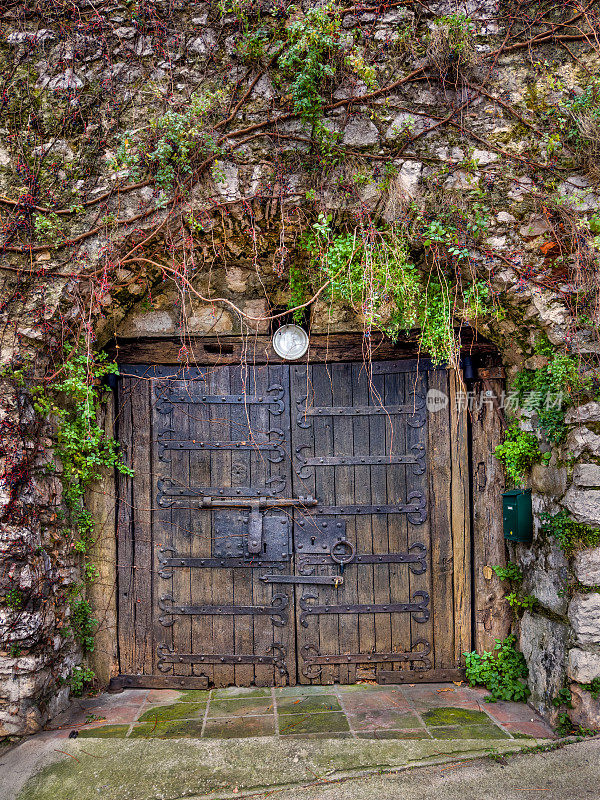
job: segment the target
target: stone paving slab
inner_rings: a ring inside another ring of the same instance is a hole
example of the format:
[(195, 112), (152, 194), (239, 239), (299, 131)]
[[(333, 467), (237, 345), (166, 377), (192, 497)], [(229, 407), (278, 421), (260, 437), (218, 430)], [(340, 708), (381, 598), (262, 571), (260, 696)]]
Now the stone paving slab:
[[(271, 795), (274, 790), (287, 790), (320, 782), (331, 783), (339, 779), (379, 774), (387, 771), (473, 758), (490, 753), (500, 755), (517, 751), (526, 745), (534, 744), (537, 740), (492, 739), (480, 740), (384, 740), (322, 737), (317, 739), (281, 737), (238, 739), (158, 739), (135, 738), (121, 739), (81, 738), (62, 741), (58, 748), (56, 738), (43, 734), (27, 741), (3, 757), (0, 767), (10, 777), (0, 795), (0, 800), (77, 800), (155, 800), (159, 798), (237, 798), (249, 794)], [(19, 792), (25, 770), (31, 776)]]
[(259, 736), (313, 736), (350, 734), (352, 738), (449, 739), (553, 738), (553, 732), (533, 710), (522, 703), (486, 703), (487, 692), (463, 685), (443, 684), (383, 686), (360, 684), (351, 686), (335, 685), (286, 687), (274, 689), (257, 687), (183, 691), (167, 690), (129, 690), (117, 695), (102, 695), (76, 702), (74, 709), (53, 722), (54, 736), (64, 738), (73, 732), (86, 737), (117, 738), (243, 738)]

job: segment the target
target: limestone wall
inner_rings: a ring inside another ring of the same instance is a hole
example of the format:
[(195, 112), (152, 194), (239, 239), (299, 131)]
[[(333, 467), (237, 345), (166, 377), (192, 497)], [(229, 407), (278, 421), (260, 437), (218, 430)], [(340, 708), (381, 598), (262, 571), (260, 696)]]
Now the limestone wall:
[[(496, 310), (469, 321), (500, 347), (510, 380), (524, 366), (544, 365), (534, 347), (542, 331), (556, 348), (582, 359), (582, 371), (595, 372), (598, 349), (594, 280), (597, 269), (593, 218), (600, 205), (597, 177), (574, 145), (552, 137), (558, 123), (550, 111), (571, 102), (599, 63), (590, 31), (598, 31), (596, 3), (583, 16), (568, 2), (559, 12), (541, 3), (536, 23), (517, 16), (517, 4), (475, 0), (390, 3), (386, 8), (339, 5), (340, 28), (332, 78), (323, 81), (321, 123), (339, 137), (317, 145), (314, 126), (294, 106), (294, 80), (277, 62), (287, 26), (306, 17), (310, 3), (289, 12), (284, 4), (162, 2), (71, 4), (26, 1), (12, 6), (4, 18), (0, 54), (4, 79), (0, 151), (0, 203), (3, 264), (1, 359), (10, 368), (1, 384), (0, 595), (18, 590), (19, 604), (0, 602), (0, 735), (34, 731), (68, 701), (67, 679), (82, 655), (69, 630), (68, 587), (79, 580), (78, 559), (65, 543), (59, 460), (52, 454), (54, 424), (35, 413), (27, 386), (13, 375), (22, 364), (41, 381), (59, 369), (63, 340), (82, 337), (100, 347), (115, 336), (180, 336), (184, 361), (187, 335), (268, 332), (270, 312), (288, 305), (290, 264), (308, 269), (310, 259), (302, 238), (321, 212), (345, 229), (404, 224), (411, 257), (425, 275), (451, 275), (455, 286), (483, 281)], [(527, 589), (539, 603), (516, 624), (530, 669), (533, 705), (550, 717), (558, 713), (551, 702), (568, 678), (573, 684), (573, 719), (587, 727), (600, 727), (599, 705), (581, 686), (600, 676), (600, 593), (581, 589), (600, 584), (600, 549), (585, 550), (568, 559), (540, 530), (539, 517), (532, 547), (518, 546), (512, 555), (523, 567)], [(596, 402), (570, 412), (568, 442), (552, 450), (548, 466), (536, 465), (531, 476), (536, 514), (565, 507), (576, 519), (600, 526), (600, 413)], [(194, 139), (197, 147), (167, 190), (147, 150), (135, 169), (127, 162), (167, 113), (185, 114), (193, 97), (222, 91)], [(309, 311), (313, 332), (362, 330), (369, 322), (360, 303), (331, 302), (321, 293)], [(434, 21), (453, 14), (469, 15), (469, 51), (441, 50)], [(423, 223), (459, 219), (457, 229), (434, 243), (422, 235)], [(95, 601), (106, 611), (110, 582), (104, 573)], [(101, 648), (110, 650), (114, 619), (109, 612)], [(456, 325), (466, 319), (462, 289), (454, 308)], [(110, 506), (92, 502), (93, 506), (110, 527)], [(265, 28), (266, 48), (247, 37)], [(570, 598), (563, 588), (573, 576), (580, 582)], [(482, 214), (476, 237), (466, 223)], [(585, 314), (577, 312), (581, 292), (588, 298)], [(453, 246), (468, 252), (453, 261)], [(219, 151), (210, 155), (209, 134)]]

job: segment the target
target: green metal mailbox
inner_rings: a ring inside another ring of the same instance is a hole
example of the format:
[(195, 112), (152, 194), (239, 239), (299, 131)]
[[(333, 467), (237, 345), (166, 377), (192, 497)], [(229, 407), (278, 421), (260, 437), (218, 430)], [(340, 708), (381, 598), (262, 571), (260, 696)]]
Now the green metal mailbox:
[(504, 538), (509, 541), (525, 543), (531, 543), (533, 536), (533, 519), (532, 510), (531, 489), (521, 490), (515, 489), (503, 493), (503, 524)]

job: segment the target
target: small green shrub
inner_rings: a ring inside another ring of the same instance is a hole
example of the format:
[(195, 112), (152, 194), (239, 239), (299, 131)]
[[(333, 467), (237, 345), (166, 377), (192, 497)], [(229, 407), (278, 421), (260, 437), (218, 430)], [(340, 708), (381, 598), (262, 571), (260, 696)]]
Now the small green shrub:
[(518, 394), (520, 404), (523, 408), (536, 412), (538, 425), (550, 441), (557, 443), (562, 442), (566, 435), (565, 413), (567, 408), (580, 396), (590, 390), (590, 383), (581, 376), (576, 360), (567, 354), (558, 352), (549, 343), (545, 342), (536, 348), (537, 352), (548, 357), (548, 364), (535, 370), (523, 370), (515, 377), (514, 388)]
[(70, 628), (76, 641), (81, 644), (83, 652), (86, 653), (93, 651), (94, 647), (94, 632), (97, 625), (97, 620), (93, 617), (91, 605), (81, 594), (83, 590), (83, 586), (78, 586), (73, 590), (70, 605), (71, 614), (70, 617)]
[(572, 722), (567, 711), (559, 713), (558, 717), (558, 721), (554, 731), (561, 737), (572, 736), (584, 737), (597, 735), (598, 731), (581, 726)]
[(557, 708), (559, 707), (566, 706), (572, 709), (572, 697), (570, 689), (567, 687), (562, 687), (552, 701), (552, 705)]
[(500, 580), (508, 580), (517, 583), (521, 583), (523, 580), (523, 574), (519, 566), (512, 562), (508, 561), (505, 566), (492, 566), (493, 570)]
[(470, 685), (483, 685), (491, 694), (490, 703), (498, 700), (513, 701), (525, 701), (531, 692), (524, 681), (527, 677), (528, 673), (527, 665), (523, 656), (515, 647), (516, 636), (510, 635), (503, 640), (497, 639), (494, 652), (484, 652), (482, 656), (475, 652), (464, 653), (466, 660), (466, 677)]
[(600, 697), (600, 676), (593, 679), (590, 683), (586, 684), (581, 684), (581, 688), (589, 692), (594, 700), (598, 700)]
[(578, 550), (588, 547), (596, 547), (600, 545), (600, 530), (583, 523), (579, 523), (570, 517), (567, 511), (563, 509), (555, 515), (545, 513), (541, 515), (542, 527), (542, 532), (555, 538), (561, 548), (567, 556)]
[(96, 677), (94, 671), (87, 667), (78, 666), (74, 667), (68, 682), (72, 694), (76, 697), (81, 697), (86, 689), (87, 688), (92, 685), (95, 678)]
[(522, 486), (525, 481), (526, 474), (533, 464), (541, 462), (548, 458), (550, 454), (544, 454), (540, 451), (537, 437), (533, 433), (520, 430), (518, 423), (514, 422), (505, 432), (504, 442), (496, 447), (495, 452), (496, 458), (503, 462), (506, 473), (516, 486)]
[(517, 592), (513, 591), (506, 596), (507, 601), (512, 608), (517, 609), (531, 610), (539, 603), (536, 597), (532, 595), (519, 595)]

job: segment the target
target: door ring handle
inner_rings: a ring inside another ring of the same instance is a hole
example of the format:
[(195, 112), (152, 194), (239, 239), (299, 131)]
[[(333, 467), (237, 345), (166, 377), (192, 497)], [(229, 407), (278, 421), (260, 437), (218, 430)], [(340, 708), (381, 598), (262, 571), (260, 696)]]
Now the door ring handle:
[[(345, 539), (342, 539), (331, 546), (330, 551), (331, 560), (340, 565), (345, 565), (353, 561), (355, 556), (356, 551), (354, 545), (349, 541)], [(346, 552), (336, 553), (335, 549), (340, 546), (344, 546), (349, 549)]]

